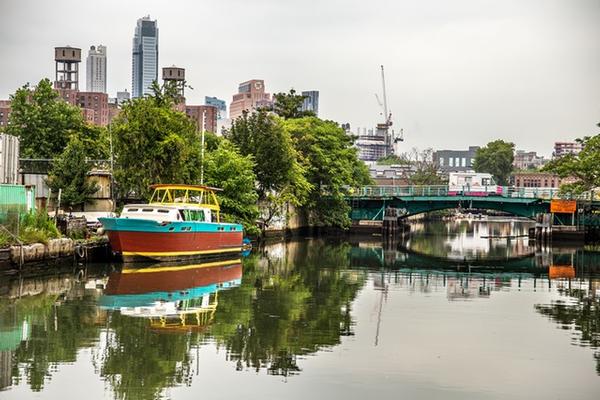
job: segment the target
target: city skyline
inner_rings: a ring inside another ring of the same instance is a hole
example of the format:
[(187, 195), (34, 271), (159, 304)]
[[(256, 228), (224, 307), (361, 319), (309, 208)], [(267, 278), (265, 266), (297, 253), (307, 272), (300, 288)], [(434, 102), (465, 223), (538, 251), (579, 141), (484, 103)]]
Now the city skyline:
[[(567, 141), (593, 133), (600, 113), (599, 77), (600, 59), (599, 28), (595, 22), (600, 14), (600, 5), (592, 1), (535, 1), (523, 5), (518, 1), (490, 2), (457, 1), (451, 6), (439, 1), (426, 6), (403, 2), (372, 4), (367, 10), (352, 2), (307, 3), (307, 7), (261, 1), (265, 11), (258, 24), (243, 19), (251, 6), (239, 1), (203, 5), (203, 15), (180, 12), (182, 7), (192, 9), (196, 3), (176, 2), (177, 7), (170, 7), (159, 2), (106, 3), (106, 7), (96, 13), (86, 13), (87, 5), (60, 1), (56, 4), (72, 4), (73, 21), (64, 29), (55, 26), (59, 6), (10, 1), (4, 3), (0, 18), (1, 50), (12, 61), (1, 68), (0, 98), (5, 99), (26, 82), (36, 84), (41, 78), (53, 76), (52, 48), (66, 44), (84, 49), (95, 43), (102, 43), (112, 50), (108, 68), (108, 93), (112, 98), (118, 90), (131, 87), (131, 39), (136, 20), (147, 14), (161, 26), (159, 67), (177, 65), (187, 69), (187, 82), (194, 88), (185, 94), (191, 104), (202, 104), (205, 95), (230, 100), (239, 83), (252, 79), (263, 79), (270, 93), (309, 88), (321, 91), (319, 113), (324, 118), (358, 127), (373, 128), (382, 117), (374, 93), (382, 94), (378, 66), (385, 64), (389, 103), (396, 130), (403, 129), (406, 137), (401, 149), (407, 151), (413, 147), (458, 148), (483, 144), (498, 137), (515, 142), (518, 148), (551, 155), (553, 141)], [(43, 37), (19, 30), (14, 21), (29, 21), (49, 33)], [(238, 35), (252, 29), (253, 35)], [(300, 29), (308, 23), (313, 30)], [(110, 29), (106, 28), (105, 20), (111, 20)], [(208, 40), (193, 41), (194, 36)], [(19, 59), (29, 60), (24, 66)]]

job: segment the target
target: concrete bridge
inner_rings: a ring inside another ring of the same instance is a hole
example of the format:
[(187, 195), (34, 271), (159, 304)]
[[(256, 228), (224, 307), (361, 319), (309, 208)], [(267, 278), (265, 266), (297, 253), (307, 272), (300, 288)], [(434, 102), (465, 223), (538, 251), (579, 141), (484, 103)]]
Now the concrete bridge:
[[(552, 200), (561, 198), (557, 189), (524, 188), (504, 187), (501, 193), (485, 196), (463, 195), (449, 194), (447, 186), (367, 186), (356, 189), (348, 195), (347, 199), (352, 209), (350, 217), (354, 220), (383, 220), (385, 210), (390, 207), (398, 210), (398, 216), (406, 217), (426, 212), (447, 209), (480, 209), (495, 210), (509, 213), (514, 215), (533, 219), (537, 214), (550, 212), (550, 205)], [(600, 201), (591, 201), (583, 195), (575, 199), (590, 205), (600, 210)], [(572, 221), (563, 221), (567, 224)]]

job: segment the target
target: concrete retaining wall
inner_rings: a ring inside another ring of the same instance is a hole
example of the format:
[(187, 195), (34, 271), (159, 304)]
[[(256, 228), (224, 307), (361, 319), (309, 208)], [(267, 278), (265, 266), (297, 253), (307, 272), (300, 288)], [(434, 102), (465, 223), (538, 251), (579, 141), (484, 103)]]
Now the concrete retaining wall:
[[(70, 256), (73, 256), (74, 247), (74, 243), (72, 239), (66, 238), (62, 238), (58, 239), (51, 239), (47, 245), (38, 243), (27, 245), (23, 245), (21, 250), (21, 246), (11, 246), (10, 251), (10, 258), (13, 263), (17, 264), (29, 262), (42, 261), (48, 259)], [(21, 252), (22, 250), (22, 260), (21, 257)]]

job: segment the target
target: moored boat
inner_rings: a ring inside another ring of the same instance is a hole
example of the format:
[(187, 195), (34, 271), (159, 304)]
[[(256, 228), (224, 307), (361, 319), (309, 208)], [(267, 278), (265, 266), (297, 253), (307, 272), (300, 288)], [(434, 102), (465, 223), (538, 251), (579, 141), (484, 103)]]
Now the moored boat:
[(220, 222), (220, 207), (215, 193), (221, 189), (198, 185), (176, 185), (158, 184), (151, 187), (154, 191), (149, 204), (130, 204), (125, 206), (120, 216), (115, 218), (99, 218), (108, 236), (112, 250), (126, 262), (155, 260), (159, 261), (182, 260), (191, 258), (208, 257), (236, 254), (242, 252), (243, 228), (241, 224)]

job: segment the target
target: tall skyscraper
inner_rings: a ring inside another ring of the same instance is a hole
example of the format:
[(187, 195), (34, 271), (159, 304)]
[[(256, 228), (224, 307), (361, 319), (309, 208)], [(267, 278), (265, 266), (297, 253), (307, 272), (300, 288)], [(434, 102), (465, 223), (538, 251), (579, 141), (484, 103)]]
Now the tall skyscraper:
[(142, 97), (146, 94), (150, 93), (150, 88), (153, 81), (157, 80), (158, 76), (158, 29), (156, 20), (151, 20), (149, 16), (138, 19), (133, 40), (132, 61), (132, 97)]
[(89, 92), (97, 92), (106, 93), (106, 72), (107, 68), (106, 47), (102, 45), (91, 46), (86, 60), (86, 90)]
[(304, 99), (302, 107), (302, 111), (313, 111), (317, 117), (318, 116), (319, 100), (319, 91), (303, 91), (301, 96), (304, 96)]
[(205, 96), (205, 105), (209, 105), (213, 106), (217, 108), (217, 119), (219, 120), (226, 119), (227, 117), (227, 109), (226, 102), (223, 100), (213, 97)]

